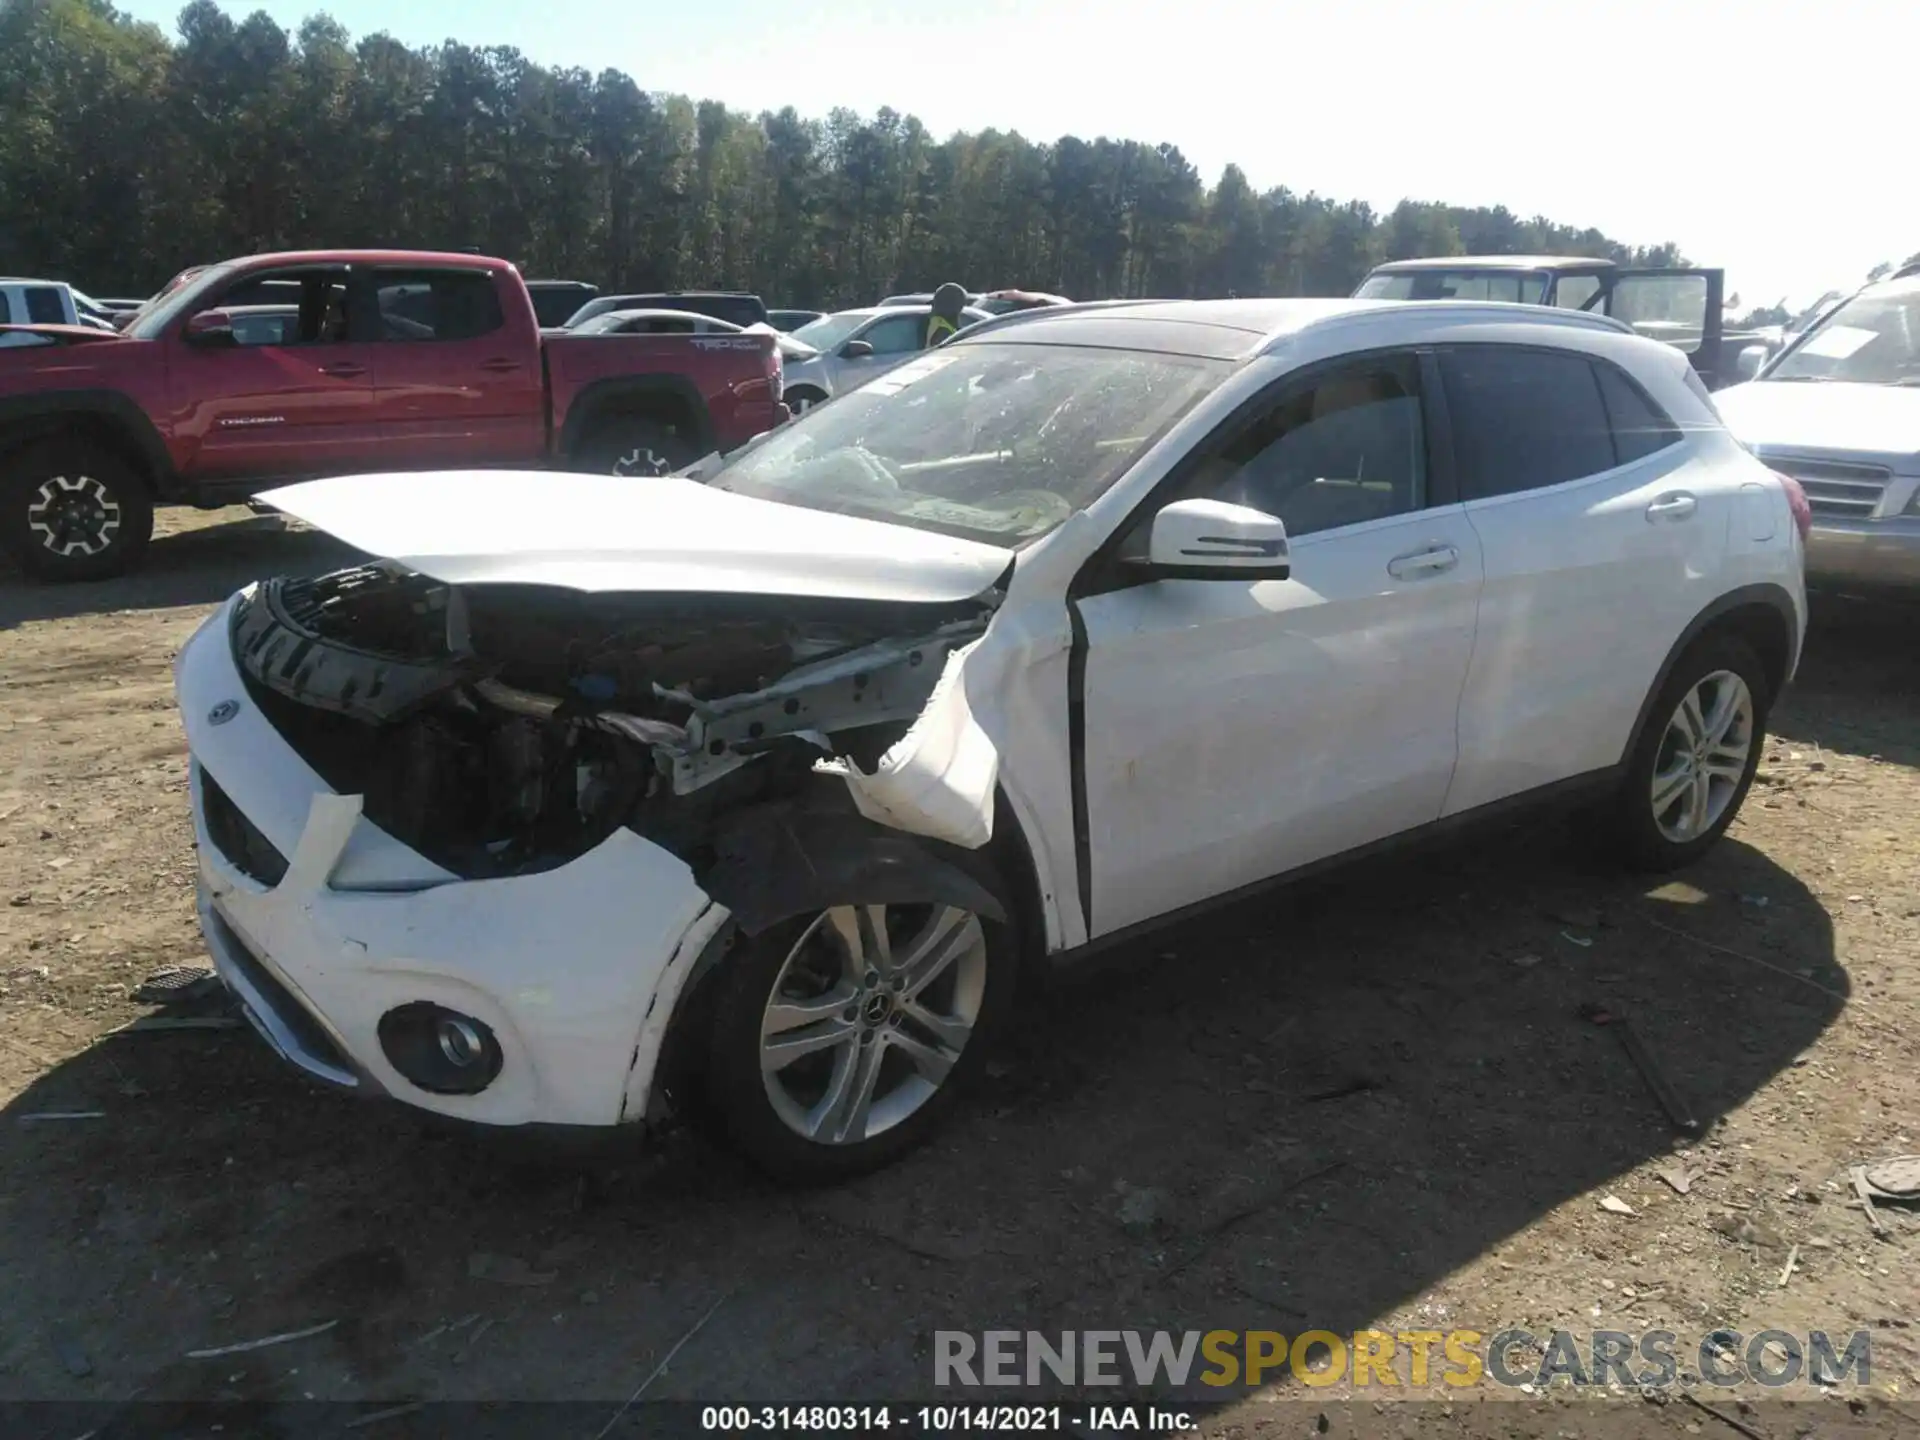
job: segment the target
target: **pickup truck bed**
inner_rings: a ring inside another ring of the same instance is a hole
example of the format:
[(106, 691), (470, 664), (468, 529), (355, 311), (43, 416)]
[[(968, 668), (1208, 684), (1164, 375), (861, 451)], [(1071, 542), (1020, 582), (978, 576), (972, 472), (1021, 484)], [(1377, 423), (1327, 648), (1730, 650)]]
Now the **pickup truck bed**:
[[(155, 503), (227, 504), (291, 480), (355, 472), (545, 465), (636, 475), (664, 473), (716, 450), (727, 451), (787, 418), (775, 335), (600, 335), (543, 339), (524, 281), (507, 261), (428, 252), (327, 251), (262, 256), (206, 267), (153, 301), (118, 333), (50, 326), (0, 327), (21, 337), (0, 349), (0, 543), (28, 573), (47, 580), (100, 578), (130, 568), (148, 542)], [(296, 309), (283, 327), (246, 326), (238, 307), (270, 289)]]

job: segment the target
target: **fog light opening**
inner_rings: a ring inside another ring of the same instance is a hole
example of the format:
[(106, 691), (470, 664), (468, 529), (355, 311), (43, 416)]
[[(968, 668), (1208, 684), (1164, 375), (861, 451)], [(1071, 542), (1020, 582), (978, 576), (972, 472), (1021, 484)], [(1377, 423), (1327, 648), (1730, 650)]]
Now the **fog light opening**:
[(410, 1083), (432, 1094), (479, 1094), (497, 1078), (503, 1065), (503, 1053), (490, 1028), (478, 1019), (429, 1002), (413, 1002), (388, 1011), (378, 1023), (378, 1037), (385, 1056), (394, 1069)]

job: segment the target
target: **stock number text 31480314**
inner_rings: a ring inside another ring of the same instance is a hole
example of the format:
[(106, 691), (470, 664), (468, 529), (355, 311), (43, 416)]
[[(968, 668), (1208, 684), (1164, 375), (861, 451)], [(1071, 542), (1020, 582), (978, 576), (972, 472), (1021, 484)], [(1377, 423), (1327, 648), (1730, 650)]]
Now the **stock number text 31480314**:
[(976, 1405), (889, 1406), (883, 1405), (785, 1405), (777, 1406), (706, 1406), (701, 1411), (702, 1430), (724, 1432), (815, 1432), (864, 1433), (896, 1430), (935, 1434), (962, 1432), (1059, 1432), (1065, 1417), (1059, 1406)]

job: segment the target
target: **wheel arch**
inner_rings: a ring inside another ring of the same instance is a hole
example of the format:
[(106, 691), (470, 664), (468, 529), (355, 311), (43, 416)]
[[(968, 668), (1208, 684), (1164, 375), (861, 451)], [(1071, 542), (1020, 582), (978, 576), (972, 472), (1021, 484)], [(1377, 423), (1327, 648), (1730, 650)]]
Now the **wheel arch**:
[(806, 911), (859, 898), (879, 904), (939, 899), (962, 905), (1014, 929), (1019, 953), (1025, 957), (1040, 919), (1038, 888), (1026, 843), (1008, 808), (997, 811), (1010, 819), (982, 852), (971, 852), (886, 827), (851, 812), (807, 810), (777, 801), (730, 816), (716, 837), (716, 861), (699, 875), (704, 889), (731, 914), (725, 930), (703, 949), (675, 995), (648, 1090), (664, 1092), (677, 1109), (697, 1090), (719, 977), (740, 935), (751, 937)]
[(0, 457), (9, 457), (28, 447), (54, 438), (69, 438), (109, 448), (139, 474), (155, 498), (161, 497), (174, 474), (170, 455), (153, 421), (130, 397), (113, 390), (78, 390), (31, 393), (0, 398)]
[(1765, 703), (1769, 710), (1787, 683), (1795, 664), (1800, 614), (1789, 591), (1776, 584), (1756, 584), (1737, 588), (1719, 597), (1694, 618), (1671, 647), (1645, 695), (1620, 758), (1623, 767), (1635, 753), (1653, 716), (1653, 707), (1683, 655), (1709, 633), (1733, 634), (1751, 646), (1762, 662), (1770, 690)]
[(643, 418), (685, 427), (685, 432), (705, 454), (715, 447), (712, 419), (704, 396), (688, 377), (673, 374), (603, 379), (584, 387), (567, 411), (557, 449), (562, 456), (574, 457), (596, 432), (610, 422), (621, 418)]

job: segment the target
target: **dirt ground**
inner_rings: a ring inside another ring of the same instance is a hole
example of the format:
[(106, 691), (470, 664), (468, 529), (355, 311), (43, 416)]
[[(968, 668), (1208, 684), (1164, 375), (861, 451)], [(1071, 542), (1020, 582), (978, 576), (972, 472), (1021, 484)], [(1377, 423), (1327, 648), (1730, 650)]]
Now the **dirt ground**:
[[(1920, 1150), (1919, 611), (1820, 600), (1801, 678), (1779, 710), (1761, 779), (1727, 842), (1679, 881), (1653, 887), (1595, 868), (1553, 819), (1436, 854), (1382, 863), (1207, 922), (1037, 998), (977, 1097), (933, 1147), (840, 1191), (782, 1194), (684, 1134), (590, 1170), (555, 1166), (308, 1087), (242, 1028), (111, 1033), (149, 1011), (130, 992), (162, 966), (202, 963), (171, 657), (211, 605), (255, 574), (329, 567), (342, 551), (244, 512), (166, 513), (146, 571), (100, 587), (43, 589), (0, 578), (0, 1400), (531, 1400), (589, 1401), (566, 1430), (592, 1435), (712, 1310), (646, 1391), (647, 1399), (772, 1402), (932, 1398), (933, 1331), (1007, 1329), (1671, 1329), (1687, 1339), (1718, 1328), (1872, 1333), (1872, 1384), (1786, 1410), (1748, 1388), (1693, 1403), (1462, 1392), (1414, 1406), (1289, 1381), (1211, 1422), (1228, 1433), (1596, 1434), (1601, 1410), (1658, 1434), (1764, 1435), (1916, 1433), (1920, 1414), (1920, 1212), (1884, 1206), (1878, 1238), (1844, 1184), (1849, 1163)], [(1626, 1011), (1708, 1134), (1678, 1142), (1616, 1035), (1578, 1017), (1587, 1000)], [(331, 1322), (310, 1339), (200, 1362), (185, 1353)], [(1656, 1173), (1679, 1164), (1694, 1178), (1683, 1195)], [(404, 1415), (363, 1433), (408, 1434)]]

